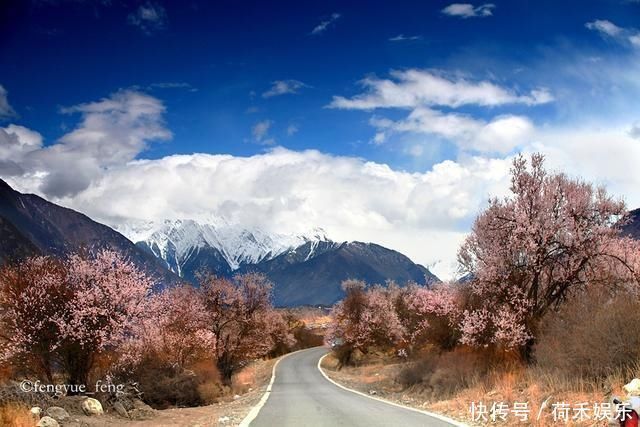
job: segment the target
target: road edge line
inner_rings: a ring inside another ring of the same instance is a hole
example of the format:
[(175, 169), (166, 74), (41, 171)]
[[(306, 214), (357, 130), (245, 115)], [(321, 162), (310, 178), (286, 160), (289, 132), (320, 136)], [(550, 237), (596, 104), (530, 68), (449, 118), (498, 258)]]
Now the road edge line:
[(249, 427), (250, 423), (256, 418), (262, 408), (266, 403), (271, 393), (272, 387), (275, 381), (276, 375), (276, 369), (281, 360), (291, 355), (309, 349), (301, 349), (284, 355), (279, 358), (275, 363), (272, 368), (272, 373), (270, 381), (267, 387), (260, 400), (257, 404), (253, 406), (249, 412), (237, 427)]
[(400, 404), (384, 399), (368, 395), (364, 393), (347, 387), (331, 379), (324, 371), (321, 366), (322, 360), (331, 353), (324, 354), (318, 361), (317, 368), (324, 377), (327, 380), (331, 383), (344, 390), (357, 394), (361, 396), (387, 404), (404, 409), (430, 416), (450, 424), (457, 427), (469, 427), (468, 424), (465, 424), (451, 418), (435, 413)]

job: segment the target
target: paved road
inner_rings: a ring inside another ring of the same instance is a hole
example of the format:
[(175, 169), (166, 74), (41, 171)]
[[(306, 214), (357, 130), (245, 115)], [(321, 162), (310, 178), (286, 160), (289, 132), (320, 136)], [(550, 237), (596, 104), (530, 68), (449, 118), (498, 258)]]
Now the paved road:
[(276, 377), (270, 396), (256, 418), (251, 422), (250, 427), (284, 427), (357, 426), (378, 427), (401, 426), (405, 427), (418, 426), (451, 427), (449, 423), (433, 417), (387, 404), (341, 389), (324, 378), (317, 368), (318, 359), (328, 350), (320, 347), (292, 354), (281, 360), (276, 369)]

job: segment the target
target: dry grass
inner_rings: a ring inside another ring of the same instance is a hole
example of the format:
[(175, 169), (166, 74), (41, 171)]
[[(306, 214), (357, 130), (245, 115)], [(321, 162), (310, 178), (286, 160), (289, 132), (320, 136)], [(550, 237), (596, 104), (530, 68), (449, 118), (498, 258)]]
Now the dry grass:
[[(598, 382), (557, 372), (551, 372), (535, 367), (527, 368), (521, 367), (506, 371), (494, 370), (473, 386), (463, 390), (451, 398), (444, 400), (429, 402), (427, 406), (435, 411), (449, 414), (468, 421), (471, 402), (483, 402), (489, 406), (494, 402), (504, 402), (512, 406), (514, 402), (528, 402), (532, 420), (526, 425), (545, 427), (559, 424), (553, 418), (551, 405), (556, 402), (565, 402), (572, 405), (587, 401), (590, 408), (595, 403), (609, 402), (612, 395), (623, 396), (622, 386), (640, 373), (637, 369), (622, 369)], [(593, 421), (580, 423), (570, 421), (564, 425), (597, 425)], [(537, 418), (542, 406), (542, 411), (539, 419)]]
[(586, 376), (597, 378), (603, 378), (616, 373), (622, 367), (633, 367), (640, 358), (640, 335), (634, 326), (640, 323), (640, 301), (637, 295), (625, 292), (612, 295), (601, 290), (597, 289), (584, 292), (571, 300), (571, 304), (565, 304), (555, 313), (544, 320), (535, 353), (538, 363), (548, 371), (559, 370), (570, 373), (574, 376)]
[(7, 427), (35, 427), (36, 422), (30, 412), (28, 407), (21, 405), (11, 403), (0, 406), (0, 426)]
[[(640, 364), (627, 368), (620, 368), (601, 380), (597, 380), (574, 376), (569, 373), (549, 370), (538, 367), (529, 367), (513, 362), (507, 365), (490, 367), (484, 375), (472, 375), (461, 380), (467, 384), (454, 390), (436, 391), (433, 386), (439, 383), (430, 379), (426, 382), (407, 386), (400, 383), (399, 378), (406, 366), (398, 363), (371, 364), (357, 367), (347, 367), (337, 370), (337, 360), (332, 356), (326, 356), (322, 366), (333, 379), (349, 387), (368, 393), (375, 389), (377, 396), (403, 404), (444, 414), (473, 425), (470, 421), (470, 404), (482, 402), (490, 407), (492, 403), (505, 402), (512, 408), (514, 402), (527, 402), (530, 413), (530, 421), (524, 424), (512, 415), (504, 422), (495, 425), (515, 425), (543, 427), (559, 425), (559, 421), (554, 421), (552, 413), (552, 404), (556, 402), (565, 402), (572, 405), (588, 401), (590, 408), (595, 403), (609, 402), (612, 396), (626, 396), (621, 387), (633, 378), (640, 377)], [(474, 366), (463, 367), (464, 356), (455, 353), (444, 358), (451, 364), (449, 370), (442, 366), (436, 369), (437, 377), (460, 381), (460, 377), (456, 377), (456, 371), (471, 372)], [(593, 421), (580, 423), (571, 421), (562, 424), (569, 426), (584, 426), (607, 425)], [(538, 413), (546, 400), (539, 420)], [(475, 425), (487, 425), (481, 423)]]
[[(254, 388), (265, 379), (267, 372), (263, 369), (259, 369), (263, 366), (261, 364), (252, 363), (243, 369), (234, 376), (233, 383), (233, 393), (240, 394), (246, 393), (250, 389)], [(270, 378), (270, 371), (268, 375)]]

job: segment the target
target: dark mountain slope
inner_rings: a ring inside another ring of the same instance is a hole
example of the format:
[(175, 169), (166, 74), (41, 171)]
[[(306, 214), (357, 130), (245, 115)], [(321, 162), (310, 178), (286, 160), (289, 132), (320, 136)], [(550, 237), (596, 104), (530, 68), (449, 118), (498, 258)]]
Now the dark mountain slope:
[(53, 204), (36, 195), (20, 193), (14, 190), (4, 181), (0, 179), (0, 216), (2, 220), (0, 227), (0, 260), (19, 258), (30, 253), (37, 253), (61, 256), (74, 251), (86, 251), (91, 252), (103, 249), (109, 249), (118, 251), (159, 282), (166, 285), (178, 282), (180, 279), (162, 266), (158, 259), (140, 249), (122, 235), (110, 228), (94, 221), (79, 212)]
[(622, 234), (627, 235), (635, 239), (640, 240), (640, 209), (636, 209), (629, 211), (629, 215), (627, 221), (621, 228)]
[(415, 264), (407, 257), (400, 253), (375, 244), (358, 242), (347, 242), (340, 244), (333, 242), (326, 242), (322, 247), (316, 248), (316, 252), (309, 254), (309, 250), (305, 246), (283, 254), (271, 260), (247, 267), (242, 270), (265, 273), (275, 284), (274, 294), (275, 304), (279, 306), (314, 305), (330, 305), (341, 299), (344, 295), (340, 284), (347, 279), (359, 279), (371, 284), (383, 284), (388, 280), (392, 280), (402, 285), (412, 281), (421, 284), (430, 284), (440, 281), (423, 266)]

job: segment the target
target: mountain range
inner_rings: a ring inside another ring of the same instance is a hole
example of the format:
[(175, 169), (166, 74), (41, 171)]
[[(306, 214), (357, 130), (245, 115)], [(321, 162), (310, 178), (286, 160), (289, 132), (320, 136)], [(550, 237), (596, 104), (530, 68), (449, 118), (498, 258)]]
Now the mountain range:
[(60, 256), (73, 251), (95, 251), (101, 249), (111, 249), (120, 252), (148, 274), (156, 279), (157, 287), (170, 286), (183, 281), (196, 283), (197, 272), (207, 270), (223, 276), (249, 272), (264, 273), (274, 284), (274, 303), (278, 306), (313, 305), (330, 305), (342, 298), (341, 281), (351, 278), (364, 280), (368, 283), (384, 283), (389, 280), (404, 284), (411, 281), (426, 285), (439, 281), (427, 268), (415, 263), (399, 252), (372, 243), (332, 241), (321, 228), (302, 234), (284, 235), (246, 227), (218, 218), (212, 218), (203, 223), (192, 220), (168, 220), (157, 222), (141, 222), (119, 225), (116, 230), (95, 221), (83, 214), (54, 204), (36, 195), (19, 193), (0, 179), (0, 263), (23, 258), (33, 254), (48, 254)]
[(210, 271), (219, 275), (228, 276), (236, 273), (257, 272), (265, 274), (275, 284), (274, 301), (277, 306), (312, 305), (331, 305), (343, 297), (341, 282), (350, 278), (360, 279), (370, 283), (384, 283), (389, 279), (401, 284), (409, 282), (427, 284), (436, 283), (439, 279), (426, 268), (413, 262), (400, 253), (372, 243), (331, 241), (323, 230), (315, 229), (305, 234), (286, 235), (270, 233), (217, 219), (210, 220), (205, 224), (190, 220), (166, 220), (158, 223), (150, 222), (121, 226), (117, 228), (140, 248), (164, 261), (166, 267), (190, 282), (196, 282), (198, 271)]

